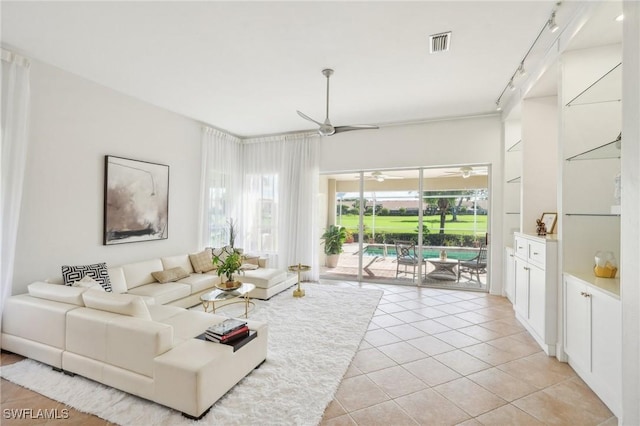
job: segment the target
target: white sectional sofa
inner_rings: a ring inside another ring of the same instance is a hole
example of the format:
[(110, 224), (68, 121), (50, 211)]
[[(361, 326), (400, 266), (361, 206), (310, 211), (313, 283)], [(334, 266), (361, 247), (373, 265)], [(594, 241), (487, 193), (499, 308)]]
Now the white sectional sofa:
[[(103, 264), (62, 267), (68, 269), (100, 267), (99, 278), (108, 281), (111, 292), (106, 292), (98, 285), (91, 288), (44, 282), (30, 283), (28, 293), (12, 296), (7, 300), (2, 315), (1, 348), (34, 359), (69, 373), (74, 373), (173, 408), (190, 417), (199, 418), (226, 392), (266, 359), (268, 329), (265, 323), (248, 320), (250, 329), (257, 332), (256, 337), (235, 352), (231, 346), (214, 343), (195, 338), (213, 324), (223, 321), (227, 317), (186, 309), (199, 304), (201, 294), (213, 290), (221, 280), (215, 270), (209, 270), (208, 249), (200, 253), (157, 258), (108, 268)], [(246, 270), (235, 279), (257, 285), (249, 297), (267, 299), (295, 284), (298, 277), (285, 271), (269, 268), (265, 259), (253, 257), (254, 269)], [(206, 259), (195, 269), (193, 258), (199, 255)], [(205, 272), (195, 272), (203, 265), (207, 267)], [(84, 271), (75, 275), (77, 280), (84, 276)]]
[[(198, 304), (200, 295), (212, 289), (222, 281), (215, 270), (211, 270), (204, 273), (195, 272), (189, 254), (179, 255), (159, 258), (108, 268), (112, 291), (118, 293), (125, 293), (137, 295), (153, 300), (157, 304), (165, 304), (182, 307), (190, 307)], [(278, 269), (269, 268), (266, 259), (261, 258), (256, 261), (257, 269), (248, 269), (243, 271), (235, 277), (238, 281), (255, 284), (256, 288), (248, 296), (265, 300), (297, 283), (297, 276)], [(181, 268), (190, 275), (174, 282), (159, 283), (151, 273), (171, 269), (177, 267)]]
[[(209, 326), (223, 321), (226, 317), (177, 307), (151, 303), (149, 297), (159, 301), (171, 294), (184, 300), (190, 298), (188, 286), (199, 290), (199, 284), (184, 283), (169, 287), (167, 292), (141, 291), (146, 284), (134, 285), (130, 290), (137, 290), (148, 299), (131, 294), (107, 293), (101, 289), (67, 286), (39, 282), (29, 285), (29, 293), (8, 297), (3, 311), (1, 341), (3, 349), (37, 360), (69, 373), (77, 374), (178, 410), (189, 417), (198, 418), (204, 415), (212, 405), (232, 387), (267, 358), (268, 326), (262, 322), (247, 320), (249, 328), (257, 333), (255, 338), (236, 351), (230, 346), (196, 339)], [(141, 283), (148, 281), (148, 277), (140, 272), (145, 269), (139, 265), (131, 268), (123, 267), (120, 272), (128, 282)]]

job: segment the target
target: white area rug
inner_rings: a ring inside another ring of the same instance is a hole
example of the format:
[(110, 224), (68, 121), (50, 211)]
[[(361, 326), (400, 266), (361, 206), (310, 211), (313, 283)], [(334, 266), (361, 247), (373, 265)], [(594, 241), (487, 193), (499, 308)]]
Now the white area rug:
[(10, 381), (85, 412), (122, 425), (180, 425), (185, 424), (214, 425), (314, 425), (319, 423), (326, 407), (331, 400), (359, 345), (382, 294), (379, 290), (354, 289), (322, 284), (303, 284), (306, 294), (305, 298), (293, 299), (291, 288), (267, 301), (256, 301), (255, 311), (250, 313), (250, 319), (266, 320), (269, 325), (268, 357), (266, 362), (244, 379), (214, 405), (210, 412), (198, 422), (189, 421), (176, 411), (78, 376), (72, 377), (53, 371), (50, 367), (28, 359), (1, 368), (0, 375)]

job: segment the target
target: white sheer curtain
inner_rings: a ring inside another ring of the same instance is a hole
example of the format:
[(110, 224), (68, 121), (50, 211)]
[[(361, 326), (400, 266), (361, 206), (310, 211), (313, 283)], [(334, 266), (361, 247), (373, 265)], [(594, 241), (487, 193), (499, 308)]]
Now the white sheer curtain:
[(2, 311), (6, 298), (11, 295), (15, 252), (26, 163), (27, 149), (27, 128), (29, 105), (29, 69), (30, 63), (24, 58), (2, 49), (1, 53), (2, 65), (1, 120), (2, 132), (2, 147), (0, 151), (0, 174), (1, 178), (0, 193), (0, 293), (0, 311)]
[(242, 208), (246, 249), (269, 254), (277, 254), (277, 267), (282, 268), (299, 263), (310, 265), (313, 269), (303, 278), (314, 280), (318, 280), (318, 238), (316, 226), (318, 204), (317, 200), (319, 187), (318, 143), (319, 137), (308, 134), (298, 134), (274, 137), (250, 139), (243, 142), (243, 199)]
[[(235, 137), (209, 127), (202, 127), (202, 160), (200, 212), (199, 224), (200, 234), (199, 248), (208, 246), (219, 247), (228, 244), (228, 221), (232, 218), (235, 222), (239, 216), (240, 202), (239, 196), (242, 192), (242, 183), (241, 140)], [(242, 226), (238, 222), (236, 229), (238, 233), (242, 234)], [(237, 248), (241, 246), (236, 243)]]

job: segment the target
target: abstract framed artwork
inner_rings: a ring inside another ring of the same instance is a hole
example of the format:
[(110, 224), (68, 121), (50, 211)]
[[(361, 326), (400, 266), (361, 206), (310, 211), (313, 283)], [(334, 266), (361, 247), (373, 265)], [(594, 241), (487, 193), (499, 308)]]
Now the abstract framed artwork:
[(168, 238), (169, 165), (165, 165), (107, 155), (105, 159), (104, 218), (104, 237), (103, 244), (108, 245), (166, 239)]

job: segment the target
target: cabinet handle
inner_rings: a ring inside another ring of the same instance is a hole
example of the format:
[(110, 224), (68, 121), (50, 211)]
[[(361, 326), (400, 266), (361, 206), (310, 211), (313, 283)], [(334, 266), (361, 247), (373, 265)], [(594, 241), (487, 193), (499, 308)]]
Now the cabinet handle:
[(512, 254), (508, 255), (511, 257), (514, 257), (514, 255)]
[(585, 292), (581, 292), (581, 294), (583, 297), (587, 297), (587, 298), (591, 297), (591, 294)]
[(518, 246), (518, 249), (523, 249), (523, 247), (522, 246)]
[(537, 255), (540, 253), (536, 252), (533, 252), (533, 255)]
[(524, 267), (523, 269), (528, 271), (529, 270), (531, 269), (528, 267)]

